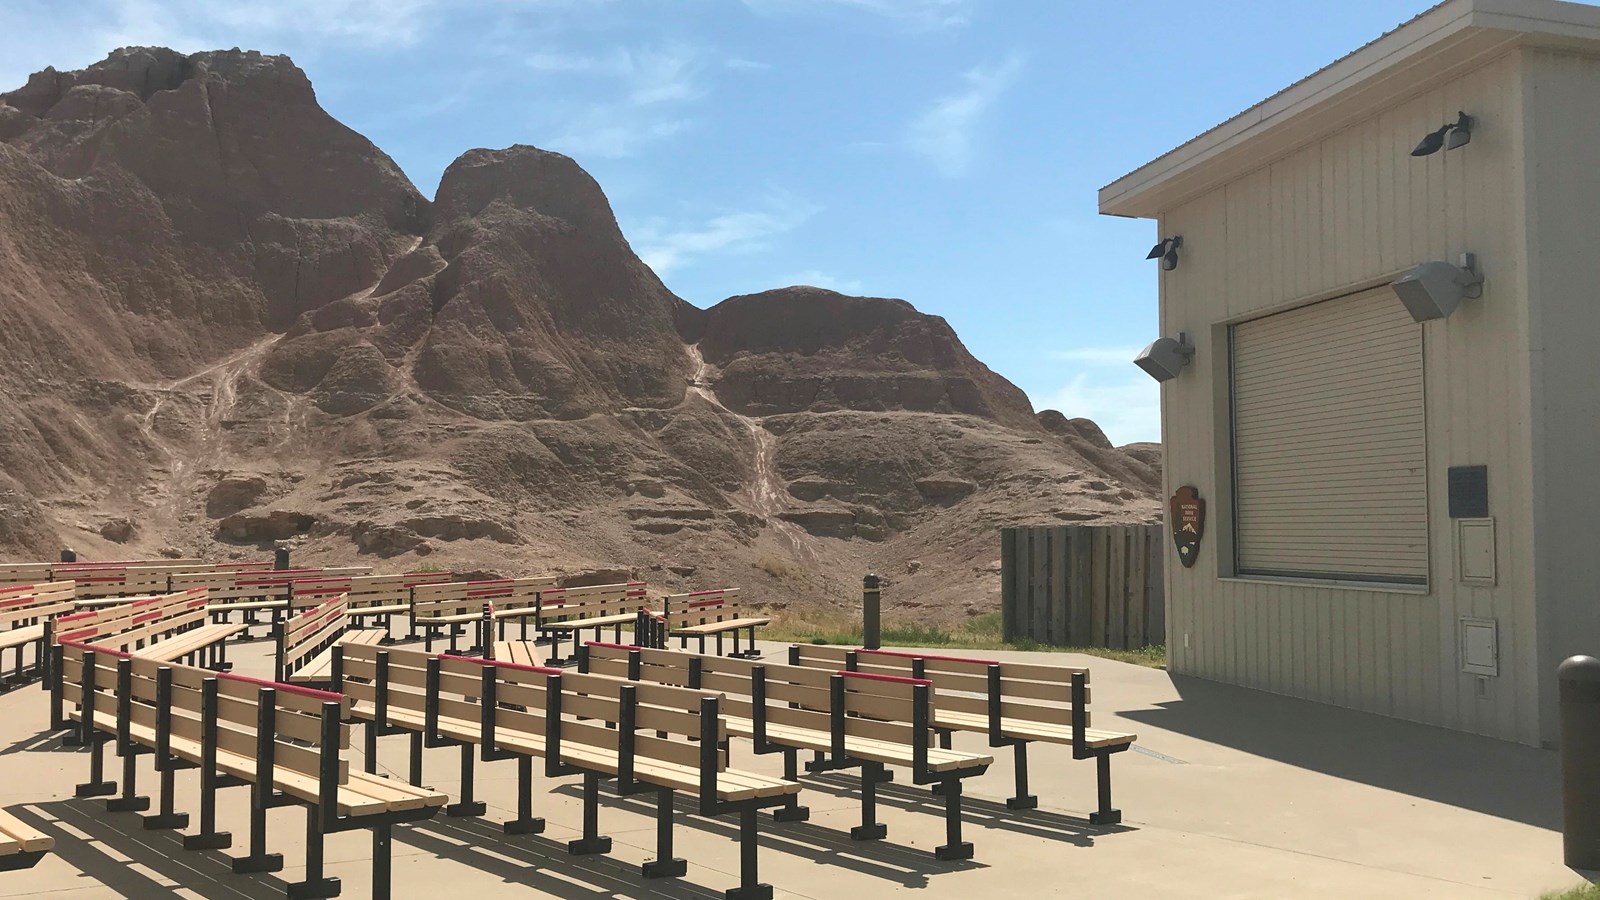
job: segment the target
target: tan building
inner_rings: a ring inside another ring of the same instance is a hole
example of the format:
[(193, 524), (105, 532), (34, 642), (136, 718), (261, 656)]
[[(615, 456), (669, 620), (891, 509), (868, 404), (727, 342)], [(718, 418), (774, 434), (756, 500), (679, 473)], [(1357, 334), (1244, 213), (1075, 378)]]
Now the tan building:
[(1165, 253), (1160, 294), (1162, 336), (1184, 335), (1193, 355), (1167, 355), (1168, 367), (1187, 362), (1162, 388), (1167, 493), (1192, 485), (1207, 504), (1204, 533), (1192, 568), (1167, 565), (1168, 645), (1177, 672), (1532, 744), (1555, 740), (1556, 666), (1568, 654), (1600, 652), (1600, 7), (1548, 0), (1450, 0), (1101, 190), (1101, 213), (1158, 220)]

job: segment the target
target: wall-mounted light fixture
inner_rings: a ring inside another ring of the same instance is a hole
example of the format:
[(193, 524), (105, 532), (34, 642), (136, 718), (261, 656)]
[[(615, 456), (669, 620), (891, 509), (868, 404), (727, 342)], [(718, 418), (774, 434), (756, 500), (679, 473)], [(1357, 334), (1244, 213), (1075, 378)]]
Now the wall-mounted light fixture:
[(1413, 318), (1418, 323), (1447, 317), (1453, 313), (1463, 299), (1482, 297), (1483, 275), (1478, 272), (1474, 253), (1463, 253), (1460, 259), (1460, 267), (1441, 261), (1430, 261), (1414, 267), (1392, 283), (1391, 287)]
[(1443, 125), (1423, 138), (1411, 153), (1414, 158), (1428, 156), (1443, 150), (1453, 150), (1470, 143), (1475, 120), (1463, 111), (1459, 111), (1457, 121)]
[(1192, 358), (1195, 352), (1193, 345), (1189, 344), (1185, 333), (1180, 332), (1176, 338), (1160, 337), (1142, 350), (1134, 360), (1135, 364), (1158, 382), (1165, 382), (1177, 377)]
[(1147, 260), (1160, 259), (1161, 270), (1170, 271), (1176, 269), (1179, 259), (1178, 249), (1184, 244), (1181, 235), (1164, 239), (1155, 246), (1146, 257)]

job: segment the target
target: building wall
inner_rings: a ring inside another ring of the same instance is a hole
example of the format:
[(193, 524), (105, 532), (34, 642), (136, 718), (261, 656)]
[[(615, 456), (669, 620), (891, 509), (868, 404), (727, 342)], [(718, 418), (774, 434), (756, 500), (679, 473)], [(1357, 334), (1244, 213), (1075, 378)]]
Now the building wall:
[[(1206, 544), (1195, 568), (1167, 567), (1168, 645), (1173, 671), (1524, 742), (1538, 741), (1528, 340), (1521, 61), (1511, 53), (1432, 90), (1403, 100), (1372, 120), (1360, 122), (1163, 215), (1160, 233), (1184, 235), (1182, 265), (1162, 278), (1162, 333), (1189, 332), (1198, 344), (1193, 368), (1163, 389), (1166, 487), (1194, 484), (1209, 501)], [(1418, 261), (1456, 258), (1464, 249), (1476, 252), (1487, 279), (1484, 298), (1423, 327), (1428, 456), (1430, 585), (1424, 591), (1232, 578), (1226, 324), (1386, 282)], [(1446, 513), (1446, 468), (1467, 463), (1490, 466), (1491, 511), (1498, 523), (1498, 585), (1474, 588), (1456, 580), (1453, 524)], [(1500, 676), (1484, 679), (1459, 672), (1457, 622), (1461, 616), (1495, 618), (1499, 626)], [(1463, 109), (1479, 119), (1470, 147), (1421, 159), (1408, 156), (1415, 142)]]
[(1537, 506), (1535, 563), (1541, 603), (1539, 675), (1546, 683), (1541, 695), (1544, 740), (1555, 741), (1555, 672), (1560, 660), (1578, 653), (1600, 656), (1600, 164), (1600, 60), (1543, 51), (1525, 53), (1523, 93), (1528, 135), (1526, 177), (1529, 203), (1530, 345), (1534, 396), (1541, 399), (1532, 409), (1533, 463)]

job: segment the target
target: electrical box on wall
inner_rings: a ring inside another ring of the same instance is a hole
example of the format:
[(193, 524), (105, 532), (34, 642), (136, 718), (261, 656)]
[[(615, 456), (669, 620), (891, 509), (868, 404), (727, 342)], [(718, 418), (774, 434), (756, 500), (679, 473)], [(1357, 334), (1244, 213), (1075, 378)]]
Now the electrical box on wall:
[(1497, 583), (1495, 519), (1491, 518), (1456, 519), (1456, 545), (1457, 577), (1462, 583), (1486, 586), (1493, 586)]
[(1459, 621), (1459, 654), (1462, 672), (1488, 676), (1498, 676), (1498, 654), (1497, 621), (1493, 619), (1462, 617)]

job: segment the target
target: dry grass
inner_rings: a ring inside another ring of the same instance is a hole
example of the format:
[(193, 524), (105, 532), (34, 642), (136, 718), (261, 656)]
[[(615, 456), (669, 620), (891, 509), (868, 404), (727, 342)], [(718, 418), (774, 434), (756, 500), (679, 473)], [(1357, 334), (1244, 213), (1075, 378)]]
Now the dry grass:
[(803, 575), (803, 571), (799, 565), (789, 560), (777, 557), (763, 557), (757, 563), (757, 568), (776, 579), (785, 581), (800, 579)]
[[(1000, 614), (996, 612), (972, 618), (957, 629), (949, 630), (919, 624), (885, 623), (881, 630), (881, 644), (885, 646), (924, 647), (958, 649), (1004, 649), (1026, 651), (1074, 652), (1157, 668), (1166, 665), (1165, 648), (1160, 646), (1129, 650), (1088, 647), (1054, 647), (1029, 640), (1008, 642), (1002, 639)], [(779, 616), (759, 636), (765, 640), (785, 642), (859, 646), (864, 638), (860, 624), (841, 620), (817, 622), (783, 618)]]
[(1562, 891), (1555, 891), (1542, 894), (1540, 900), (1600, 900), (1600, 885), (1590, 883)]

